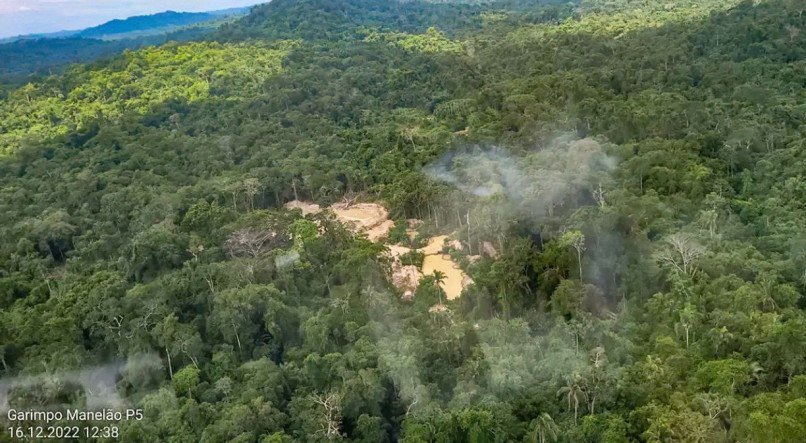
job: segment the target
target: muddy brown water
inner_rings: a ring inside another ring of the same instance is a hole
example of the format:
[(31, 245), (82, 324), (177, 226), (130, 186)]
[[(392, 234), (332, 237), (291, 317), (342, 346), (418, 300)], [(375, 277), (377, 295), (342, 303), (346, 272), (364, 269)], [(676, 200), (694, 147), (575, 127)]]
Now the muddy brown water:
[[(338, 202), (330, 207), (339, 220), (352, 228), (356, 232), (364, 232), (370, 240), (376, 242), (383, 239), (387, 236), (390, 229), (394, 226), (394, 222), (388, 219), (388, 212), (380, 205), (372, 203), (360, 203), (347, 206)], [(418, 250), (425, 255), (421, 271), (423, 275), (431, 275), (435, 271), (441, 271), (445, 276), (441, 286), (449, 300), (457, 298), (470, 280), (448, 254), (443, 254), (442, 250), (448, 235), (432, 236), (424, 248)], [(320, 212), (321, 208), (313, 203), (297, 201), (286, 203), (285, 208), (299, 208), (306, 214)], [(389, 245), (391, 254), (395, 258), (411, 250), (398, 245)], [(409, 235), (415, 233), (412, 229)]]
[(451, 300), (460, 296), (466, 281), (466, 275), (452, 259), (446, 254), (442, 254), (442, 249), (447, 236), (443, 235), (430, 238), (427, 246), (419, 250), (425, 254), (422, 270), (423, 275), (431, 275), (435, 271), (441, 271), (445, 276), (444, 280), (440, 285), (445, 293), (447, 298)]

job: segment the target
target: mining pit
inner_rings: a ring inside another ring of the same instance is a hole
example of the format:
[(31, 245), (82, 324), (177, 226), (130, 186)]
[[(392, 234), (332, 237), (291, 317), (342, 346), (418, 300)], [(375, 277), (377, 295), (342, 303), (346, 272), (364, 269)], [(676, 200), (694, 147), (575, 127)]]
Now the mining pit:
[[(411, 298), (418, 287), (420, 279), (425, 275), (431, 275), (435, 271), (441, 271), (445, 276), (440, 285), (449, 301), (459, 297), (463, 289), (472, 283), (471, 279), (448, 254), (442, 253), (445, 247), (461, 250), (463, 245), (457, 240), (448, 240), (448, 235), (440, 235), (429, 238), (426, 246), (418, 250), (425, 255), (422, 268), (411, 265), (402, 265), (399, 257), (413, 250), (401, 245), (389, 245), (387, 254), (392, 260), (392, 268), (391, 281), (396, 287), (404, 292), (404, 298)], [(390, 230), (394, 227), (394, 222), (388, 218), (388, 211), (381, 205), (374, 203), (336, 203), (328, 208), (336, 217), (341, 222), (356, 234), (364, 233), (370, 241), (381, 242), (387, 238)], [(304, 215), (313, 214), (323, 211), (320, 206), (313, 203), (294, 200), (283, 205), (288, 209), (300, 209)], [(416, 233), (416, 227), (423, 223), (419, 219), (408, 220), (409, 226), (407, 233), (412, 239)]]

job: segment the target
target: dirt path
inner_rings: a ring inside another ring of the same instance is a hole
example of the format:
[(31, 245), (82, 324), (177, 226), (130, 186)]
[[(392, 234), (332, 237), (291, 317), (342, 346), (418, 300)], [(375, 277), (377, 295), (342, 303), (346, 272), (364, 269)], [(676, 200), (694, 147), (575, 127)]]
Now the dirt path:
[(296, 200), (285, 203), (284, 208), (289, 209), (300, 209), (304, 215), (321, 212), (321, 208), (318, 204), (305, 202)]

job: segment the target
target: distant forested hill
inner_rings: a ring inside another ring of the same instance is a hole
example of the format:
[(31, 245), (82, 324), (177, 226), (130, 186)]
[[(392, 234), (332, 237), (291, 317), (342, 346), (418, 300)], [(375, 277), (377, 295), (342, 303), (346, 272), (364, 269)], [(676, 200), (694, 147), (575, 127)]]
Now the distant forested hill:
[(77, 37), (37, 39), (23, 39), (10, 43), (0, 44), (0, 82), (19, 84), (31, 76), (44, 76), (61, 72), (63, 68), (73, 63), (90, 62), (108, 56), (119, 54), (126, 49), (134, 49), (148, 45), (159, 44), (172, 40), (179, 41), (198, 38), (212, 30), (203, 28), (188, 28), (190, 29), (162, 34), (115, 40), (105, 40)]
[(0, 45), (0, 79), (14, 80), (26, 77), (31, 73), (46, 74), (51, 73), (59, 67), (67, 64), (93, 60), (108, 55), (120, 52), (124, 49), (139, 46), (139, 42), (126, 41), (112, 42), (74, 37), (66, 38), (42, 39), (29, 40), (25, 39)]
[(196, 13), (167, 11), (161, 13), (149, 15), (131, 17), (124, 19), (113, 20), (98, 26), (83, 30), (77, 35), (86, 38), (108, 39), (118, 37), (123, 34), (140, 33), (175, 27), (185, 26), (197, 23), (218, 19), (221, 16), (209, 13)]
[(102, 57), (120, 53), (125, 49), (133, 49), (148, 45), (160, 44), (172, 40), (180, 41), (200, 38), (222, 24), (248, 12), (250, 8), (233, 8), (224, 10), (201, 13), (183, 13), (171, 11), (150, 15), (132, 17), (121, 20), (114, 20), (95, 27), (83, 30), (31, 36), (20, 36), (0, 44), (0, 81), (19, 82), (30, 74), (45, 75), (55, 72), (68, 64), (91, 61)]
[[(806, 21), (803, 0), (601, 0), (563, 1), (275, 0), (199, 39), (140, 48), (0, 89), (0, 381), (17, 411), (83, 408), (99, 398), (76, 385), (77, 370), (115, 367), (105, 387), (131, 408), (143, 408), (144, 420), (119, 422), (119, 441), (256, 442), (414, 442), (801, 443), (806, 441)], [(451, 240), (433, 257), (450, 258), (469, 278), (460, 297), (448, 300), (442, 271), (423, 276), (411, 298), (392, 281), (395, 265), (419, 267), (427, 258), (417, 251), (394, 255), (442, 234)], [(297, 207), (353, 202), (382, 203), (394, 224), (386, 244), (354, 235), (328, 212), (306, 214), (285, 206), (294, 199)]]

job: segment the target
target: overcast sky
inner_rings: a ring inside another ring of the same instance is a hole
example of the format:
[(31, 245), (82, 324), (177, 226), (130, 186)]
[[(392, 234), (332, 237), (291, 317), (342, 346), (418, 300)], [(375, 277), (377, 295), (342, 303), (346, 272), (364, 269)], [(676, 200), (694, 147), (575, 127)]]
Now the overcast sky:
[(55, 0), (0, 0), (0, 37), (14, 36), (24, 34), (51, 32), (63, 30), (75, 30), (97, 25), (115, 18), (124, 18), (136, 15), (149, 14), (168, 10), (197, 12), (252, 5), (267, 1), (255, 0)]

